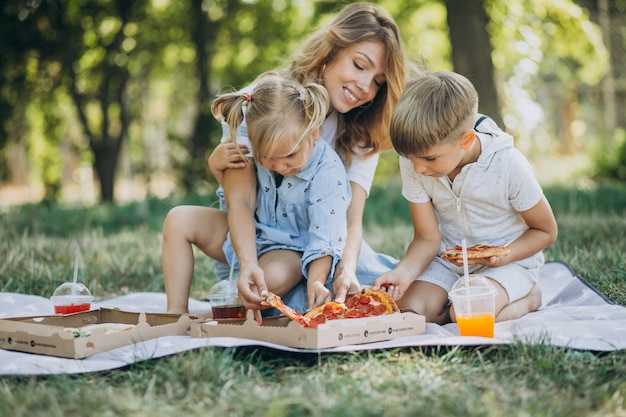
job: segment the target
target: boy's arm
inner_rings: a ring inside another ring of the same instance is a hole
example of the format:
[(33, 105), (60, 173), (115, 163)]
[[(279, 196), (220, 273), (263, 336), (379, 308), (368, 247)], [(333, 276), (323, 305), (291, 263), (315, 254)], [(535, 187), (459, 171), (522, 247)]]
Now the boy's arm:
[[(494, 266), (501, 266), (518, 260), (527, 258), (537, 253), (546, 248), (556, 241), (558, 233), (558, 226), (550, 205), (545, 196), (542, 196), (538, 203), (530, 209), (519, 213), (528, 226), (527, 230), (509, 245), (510, 253), (508, 256), (491, 258), (483, 263)], [(488, 261), (495, 261), (492, 263)]]
[(382, 275), (373, 282), (372, 289), (378, 289), (385, 284), (390, 285), (387, 291), (396, 299), (400, 298), (408, 288), (413, 281), (424, 271), (433, 260), (437, 254), (440, 248), (441, 240), (434, 208), (430, 201), (425, 203), (413, 203), (409, 202), (409, 207), (414, 229), (414, 237), (407, 249), (406, 253), (394, 269)]

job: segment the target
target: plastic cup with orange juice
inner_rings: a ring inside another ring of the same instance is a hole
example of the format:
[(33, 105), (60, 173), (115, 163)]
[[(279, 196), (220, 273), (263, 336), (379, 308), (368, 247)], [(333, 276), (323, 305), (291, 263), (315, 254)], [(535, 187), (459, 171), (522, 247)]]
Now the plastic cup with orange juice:
[(492, 338), (494, 337), (495, 318), (495, 306), (496, 290), (486, 277), (478, 275), (470, 275), (469, 279), (461, 278), (456, 282), (449, 294), (454, 310), (459, 330), (461, 336), (478, 336)]

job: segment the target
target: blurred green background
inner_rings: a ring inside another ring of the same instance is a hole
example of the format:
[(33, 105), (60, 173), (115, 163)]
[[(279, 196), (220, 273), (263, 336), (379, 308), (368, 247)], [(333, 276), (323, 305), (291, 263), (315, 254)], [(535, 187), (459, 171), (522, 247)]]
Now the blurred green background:
[[(206, 169), (206, 158), (220, 138), (219, 126), (209, 113), (210, 101), (218, 92), (247, 85), (258, 73), (285, 65), (302, 40), (347, 2), (268, 0), (5, 0), (0, 7), (0, 151), (0, 208), (28, 202), (74, 202), (93, 204), (192, 194), (211, 194), (216, 184)], [(381, 5), (397, 20), (409, 58), (434, 70), (445, 69), (462, 72), (476, 84), (481, 96), (481, 109), (502, 123), (535, 166), (541, 183), (561, 183), (577, 187), (592, 187), (600, 177), (626, 181), (626, 0), (383, 0), (373, 2)], [(397, 181), (397, 156), (391, 151), (383, 155), (376, 180), (378, 184)]]

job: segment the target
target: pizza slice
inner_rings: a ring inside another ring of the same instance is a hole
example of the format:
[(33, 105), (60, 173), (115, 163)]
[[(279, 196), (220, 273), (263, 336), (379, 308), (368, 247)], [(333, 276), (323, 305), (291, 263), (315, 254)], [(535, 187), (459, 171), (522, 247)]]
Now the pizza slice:
[(286, 316), (306, 327), (315, 328), (320, 324), (324, 323), (330, 320), (369, 317), (387, 314), (392, 314), (399, 311), (397, 304), (389, 294), (381, 290), (373, 290), (370, 288), (364, 288), (357, 294), (348, 298), (345, 303), (340, 303), (332, 301), (319, 306), (309, 311), (303, 316), (282, 302), (281, 298), (275, 294), (269, 293), (263, 299)]
[[(479, 244), (466, 248), (468, 259), (474, 259), (489, 258), (493, 256), (507, 256), (510, 252), (509, 246), (494, 246)], [(462, 246), (457, 245), (452, 248), (448, 248), (440, 254), (440, 258), (448, 260), (463, 260), (463, 255)]]

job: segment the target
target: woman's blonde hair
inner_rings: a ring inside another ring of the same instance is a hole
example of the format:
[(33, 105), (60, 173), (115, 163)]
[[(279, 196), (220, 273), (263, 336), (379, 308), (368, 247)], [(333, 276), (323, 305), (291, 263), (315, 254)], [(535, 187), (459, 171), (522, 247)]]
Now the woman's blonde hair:
[(446, 143), (451, 140), (458, 139), (458, 135), (468, 128), (472, 128), (477, 114), (478, 104), (478, 95), (472, 83), (465, 77), (457, 73), (445, 71), (428, 72), (419, 77), (409, 81), (406, 88), (395, 109), (391, 121), (390, 131), (393, 145), (397, 153), (406, 157), (425, 155), (434, 146)]
[(390, 148), (389, 125), (392, 112), (404, 88), (407, 75), (407, 66), (404, 49), (397, 26), (393, 18), (380, 7), (369, 3), (353, 3), (345, 6), (329, 24), (312, 34), (304, 43), (294, 58), (290, 68), (292, 75), (303, 84), (310, 82), (323, 83), (322, 78), (324, 69), (336, 56), (338, 52), (356, 43), (365, 41), (382, 43), (385, 48), (385, 71), (386, 83), (381, 86), (371, 105), (354, 109), (344, 114), (340, 114), (337, 135), (336, 149), (349, 166), (354, 149), (365, 150), (368, 156)]
[(253, 83), (252, 92), (238, 92), (221, 94), (212, 102), (212, 113), (218, 120), (223, 119), (229, 126), (231, 138), (237, 144), (236, 132), (245, 119), (254, 158), (258, 161), (264, 156), (272, 155), (283, 138), (292, 138), (295, 131), (300, 133), (293, 149), (298, 147), (303, 140), (317, 134), (325, 119), (330, 103), (328, 93), (324, 87), (312, 82), (303, 85), (289, 75), (275, 72), (261, 74)]

